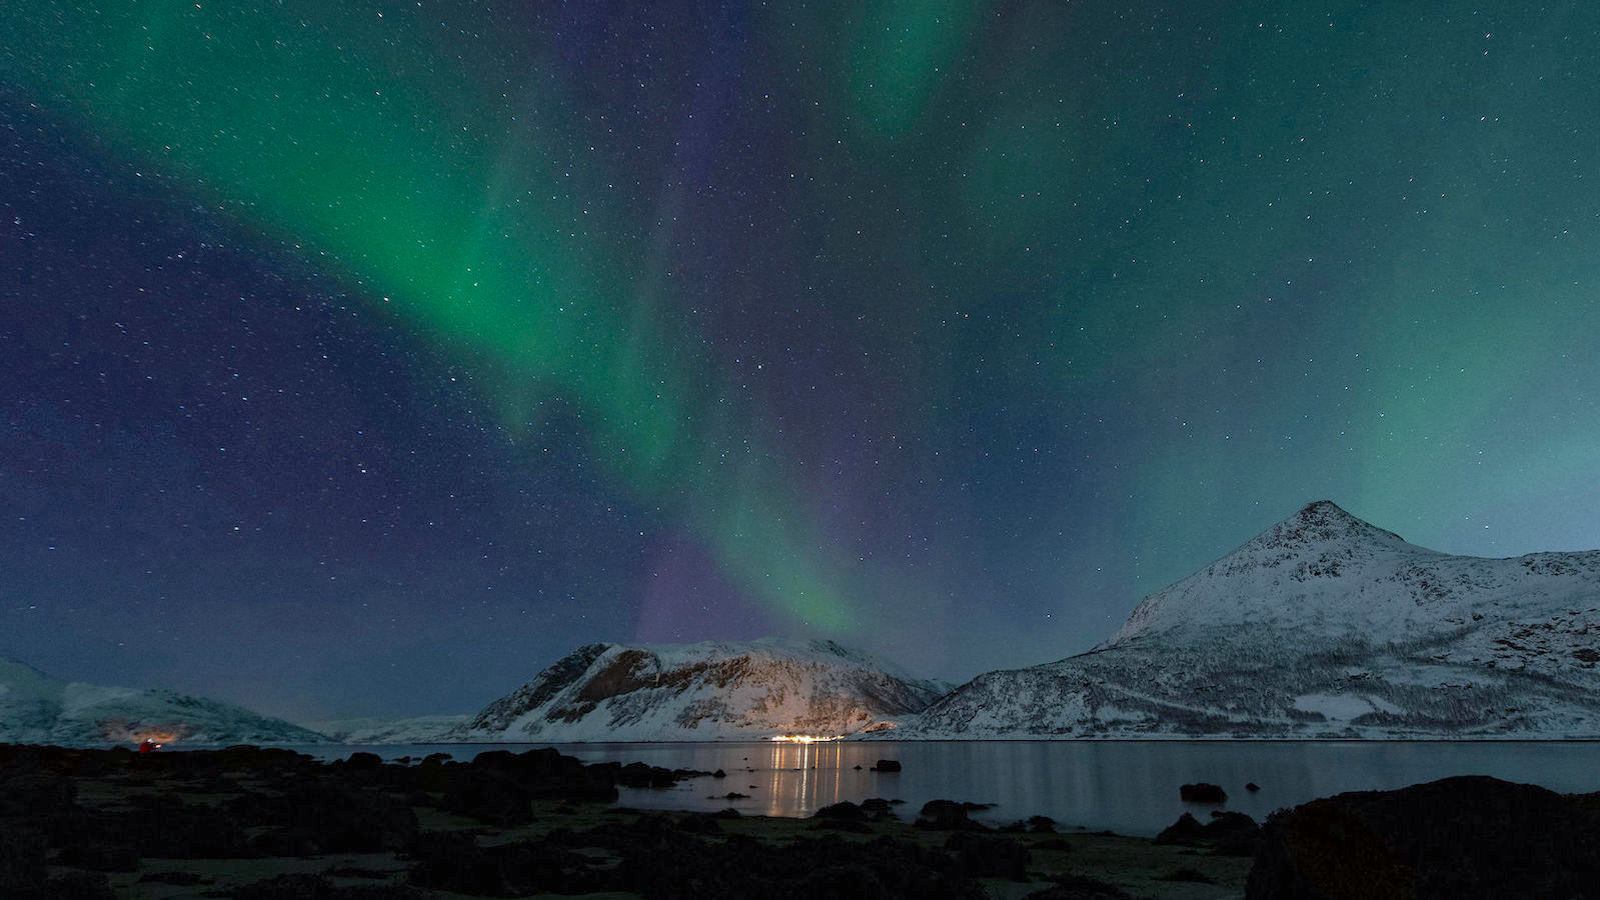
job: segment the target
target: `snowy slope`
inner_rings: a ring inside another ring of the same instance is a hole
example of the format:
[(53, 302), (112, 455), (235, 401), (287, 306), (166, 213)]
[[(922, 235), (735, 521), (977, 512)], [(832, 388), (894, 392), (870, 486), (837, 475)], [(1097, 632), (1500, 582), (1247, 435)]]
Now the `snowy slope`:
[(0, 658), (0, 742), (45, 743), (72, 746), (103, 746), (108, 743), (138, 742), (148, 736), (165, 743), (203, 744), (260, 743), (317, 743), (327, 738), (279, 719), (267, 718), (237, 706), (165, 690), (120, 688), (59, 681), (15, 660)]
[(1143, 600), (1113, 638), (1085, 654), (1027, 669), (987, 673), (960, 687), (899, 731), (895, 737), (952, 738), (1019, 737), (1600, 737), (1600, 552), (1532, 554), (1512, 559), (1463, 558), (1417, 547), (1324, 501), (1312, 504), (1205, 569)]
[(452, 734), (472, 720), (472, 714), (423, 716), (397, 719), (375, 718), (363, 718), (303, 723), (306, 727), (321, 734), (334, 741), (345, 744), (420, 744), (446, 742), (455, 739)]
[(517, 691), (489, 705), (458, 733), (458, 739), (482, 741), (686, 741), (764, 739), (780, 734), (843, 735), (884, 726), (920, 710), (947, 688), (943, 684), (914, 680), (888, 664), (829, 641), (790, 643), (770, 639), (751, 642), (708, 642), (690, 645), (645, 645), (593, 644), (582, 647), (550, 666)]

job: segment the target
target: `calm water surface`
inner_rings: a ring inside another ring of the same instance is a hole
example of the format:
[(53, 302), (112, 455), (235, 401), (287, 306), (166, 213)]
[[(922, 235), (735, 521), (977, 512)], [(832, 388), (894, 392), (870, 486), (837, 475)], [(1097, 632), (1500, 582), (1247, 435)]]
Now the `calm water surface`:
[[(1179, 802), (1178, 785), (1204, 780), (1223, 786), (1229, 795), (1227, 807), (1261, 818), (1274, 809), (1345, 791), (1391, 789), (1454, 775), (1481, 774), (1567, 792), (1600, 791), (1600, 743), (1552, 742), (986, 742), (682, 743), (556, 744), (560, 751), (587, 761), (643, 762), (661, 767), (727, 771), (726, 779), (693, 779), (666, 790), (623, 790), (619, 804), (638, 808), (716, 810), (731, 806), (748, 815), (805, 816), (828, 804), (877, 797), (903, 800), (902, 817), (910, 820), (925, 801), (937, 798), (994, 803), (996, 807), (977, 816), (994, 825), (1043, 814), (1064, 825), (1152, 836), (1187, 810), (1203, 815), (1206, 809)], [(323, 759), (343, 758), (360, 749), (390, 759), (445, 751), (463, 762), (488, 749), (524, 750), (549, 744), (310, 746), (296, 748)], [(881, 774), (868, 770), (879, 757), (900, 760), (903, 772)], [(751, 795), (747, 799), (721, 799), (729, 791)], [(1262, 786), (1257, 794), (1245, 791), (1247, 781)]]

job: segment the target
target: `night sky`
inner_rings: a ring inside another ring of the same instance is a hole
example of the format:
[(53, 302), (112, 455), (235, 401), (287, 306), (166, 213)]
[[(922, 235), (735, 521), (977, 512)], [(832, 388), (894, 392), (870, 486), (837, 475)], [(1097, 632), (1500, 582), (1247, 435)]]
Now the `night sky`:
[(828, 636), (949, 679), (1065, 657), (1106, 638), (1139, 600), (1319, 498), (1434, 549), (1493, 557), (1600, 545), (1600, 3), (1015, 2), (743, 3), (6, 0), (0, 16), (0, 650), (66, 679), (181, 689), (296, 717), (471, 712), (585, 641)]

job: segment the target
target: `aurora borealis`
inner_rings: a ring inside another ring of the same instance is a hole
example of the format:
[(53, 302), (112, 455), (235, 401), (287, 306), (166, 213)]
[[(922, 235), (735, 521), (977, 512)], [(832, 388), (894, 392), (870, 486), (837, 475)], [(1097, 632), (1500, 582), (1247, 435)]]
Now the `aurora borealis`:
[(0, 650), (65, 677), (117, 684), (161, 684), (300, 716), (466, 711), (588, 640), (688, 641), (776, 634), (831, 636), (947, 679), (1058, 658), (1106, 638), (1138, 600), (1319, 497), (1434, 549), (1493, 556), (1599, 546), (1600, 122), (1590, 109), (1600, 92), (1600, 10), (1588, 5), (1340, 3), (1307, 10), (1263, 3), (1103, 3), (513, 4), (285, 0), (275, 4), (17, 1), (0, 9), (0, 489)]

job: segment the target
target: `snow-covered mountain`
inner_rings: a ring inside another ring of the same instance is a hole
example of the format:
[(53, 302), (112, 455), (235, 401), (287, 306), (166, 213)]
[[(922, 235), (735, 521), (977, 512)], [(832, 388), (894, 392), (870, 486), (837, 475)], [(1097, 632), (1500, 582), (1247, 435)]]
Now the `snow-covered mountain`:
[(782, 734), (842, 736), (882, 727), (923, 709), (948, 688), (941, 683), (916, 680), (884, 662), (829, 641), (793, 643), (769, 639), (751, 642), (707, 642), (690, 645), (627, 645), (600, 643), (583, 646), (549, 667), (517, 691), (489, 705), (456, 734), (457, 739), (479, 741), (687, 741), (763, 739)]
[(899, 738), (1096, 737), (1600, 737), (1600, 552), (1537, 553), (1507, 560), (1454, 556), (1415, 546), (1324, 501), (1312, 504), (1206, 568), (1146, 598), (1111, 639), (1086, 653), (1033, 668), (986, 673), (957, 689), (894, 734)]
[(419, 744), (447, 742), (460, 739), (454, 734), (474, 718), (469, 714), (439, 715), (392, 719), (374, 717), (339, 720), (305, 722), (305, 727), (324, 735), (330, 740), (345, 744)]
[(69, 746), (104, 746), (109, 743), (135, 743), (148, 737), (162, 743), (211, 744), (318, 743), (327, 738), (283, 720), (265, 717), (238, 706), (160, 689), (131, 689), (62, 682), (15, 660), (0, 658), (0, 742), (45, 743)]

